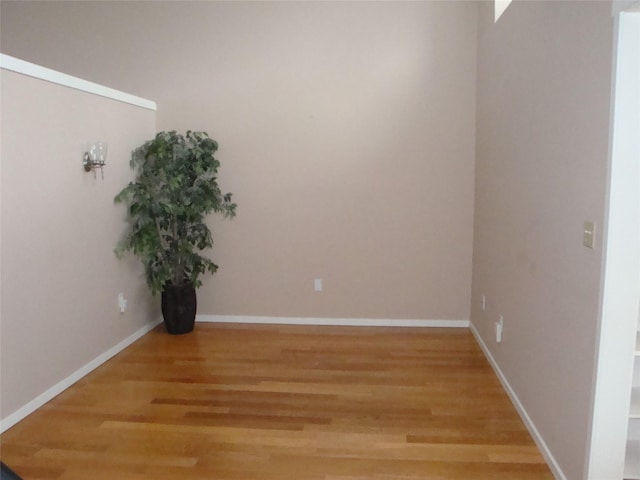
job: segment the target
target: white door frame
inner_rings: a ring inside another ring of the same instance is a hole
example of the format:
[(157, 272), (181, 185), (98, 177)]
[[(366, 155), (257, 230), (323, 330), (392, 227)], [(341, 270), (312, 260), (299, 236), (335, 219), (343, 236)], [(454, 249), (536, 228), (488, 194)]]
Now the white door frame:
[(595, 378), (591, 437), (587, 446), (589, 454), (586, 460), (586, 480), (602, 480), (623, 479), (623, 474), (633, 368), (633, 356), (640, 298), (640, 25), (640, 2), (614, 3), (615, 29), (609, 164), (608, 211), (604, 235), (603, 275), (601, 293), (601, 321)]

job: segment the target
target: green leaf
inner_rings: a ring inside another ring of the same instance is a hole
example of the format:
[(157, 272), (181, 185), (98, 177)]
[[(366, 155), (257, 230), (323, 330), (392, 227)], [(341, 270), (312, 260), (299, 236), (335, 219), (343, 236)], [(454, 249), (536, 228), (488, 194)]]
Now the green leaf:
[(167, 283), (181, 284), (186, 278), (197, 287), (201, 285), (200, 275), (217, 272), (218, 266), (199, 252), (213, 246), (212, 234), (205, 222), (206, 216), (213, 211), (227, 217), (235, 216), (236, 204), (231, 202), (231, 193), (222, 194), (217, 181), (217, 173), (220, 163), (213, 156), (219, 145), (204, 132), (187, 131), (185, 135), (178, 134), (175, 130), (156, 133), (155, 138), (146, 142), (132, 152), (130, 166), (135, 173), (135, 181), (128, 184), (115, 196), (114, 202), (127, 204), (128, 222), (129, 226), (113, 252), (120, 257), (130, 250), (139, 257), (144, 266), (147, 283), (153, 294), (160, 293)]

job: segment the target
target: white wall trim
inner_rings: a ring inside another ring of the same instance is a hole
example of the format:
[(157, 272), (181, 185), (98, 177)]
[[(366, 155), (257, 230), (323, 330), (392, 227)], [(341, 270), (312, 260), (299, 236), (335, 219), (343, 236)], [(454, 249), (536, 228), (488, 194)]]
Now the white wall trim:
[(551, 470), (557, 480), (568, 480), (552, 453), (521, 402), (486, 345), (479, 334), (474, 325), (470, 323), (470, 329), (501, 383), (511, 400), (522, 420), (542, 454)]
[(300, 325), (335, 326), (378, 327), (432, 327), (465, 328), (469, 328), (469, 320), (440, 320), (418, 319), (375, 319), (353, 318), (318, 318), (296, 317), (240, 316), (218, 315), (196, 315), (196, 322), (221, 323), (242, 323), (265, 324)]
[(0, 421), (0, 434), (7, 430), (52, 399), (123, 350), (161, 323), (162, 318), (147, 324), (122, 341), (88, 363), (17, 410)]
[(603, 248), (600, 295), (599, 326), (591, 405), (591, 420), (586, 459), (586, 479), (603, 480), (623, 477), (624, 473), (630, 401), (634, 365), (632, 360), (638, 326), (640, 279), (640, 252), (637, 247), (640, 242), (640, 144), (638, 128), (640, 124), (640, 58), (637, 53), (640, 42), (640, 11), (630, 12), (621, 11), (614, 19), (613, 69), (611, 87), (611, 113), (610, 122), (606, 217), (603, 232)]
[(127, 103), (151, 110), (156, 111), (157, 109), (155, 102), (85, 80), (25, 61), (4, 54), (0, 54), (0, 68), (8, 70), (82, 91)]

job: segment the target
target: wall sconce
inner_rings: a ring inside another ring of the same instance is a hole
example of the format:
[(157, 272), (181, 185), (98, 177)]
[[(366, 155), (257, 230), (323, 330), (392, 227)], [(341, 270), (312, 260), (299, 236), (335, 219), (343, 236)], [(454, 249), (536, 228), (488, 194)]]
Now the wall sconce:
[(94, 179), (96, 176), (96, 170), (100, 168), (102, 179), (104, 179), (104, 175), (103, 168), (106, 164), (107, 152), (108, 144), (105, 142), (96, 142), (88, 147), (86, 152), (84, 153), (82, 162), (85, 170), (87, 172), (93, 171)]

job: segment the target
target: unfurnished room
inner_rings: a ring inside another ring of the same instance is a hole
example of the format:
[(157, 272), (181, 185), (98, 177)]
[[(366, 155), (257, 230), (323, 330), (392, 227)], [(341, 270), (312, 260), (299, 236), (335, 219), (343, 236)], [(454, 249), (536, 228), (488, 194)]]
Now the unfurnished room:
[(319, 1), (0, 1), (0, 456), (3, 480), (447, 480), (640, 480), (640, 4), (639, 0)]

